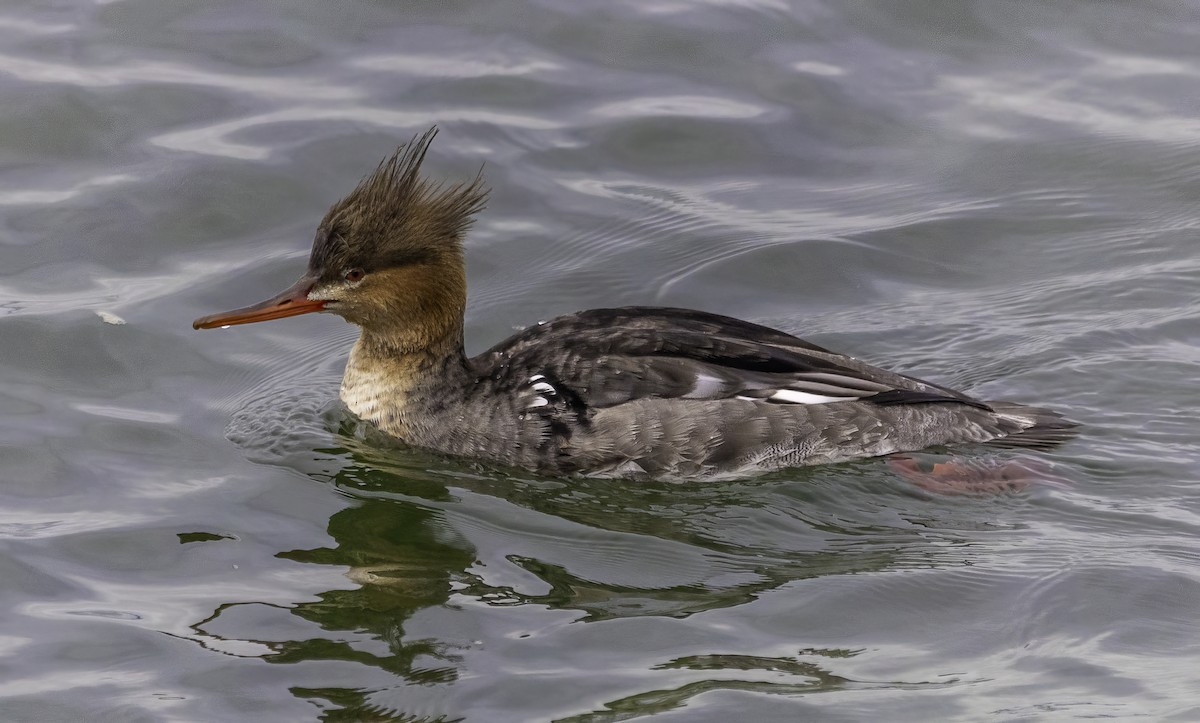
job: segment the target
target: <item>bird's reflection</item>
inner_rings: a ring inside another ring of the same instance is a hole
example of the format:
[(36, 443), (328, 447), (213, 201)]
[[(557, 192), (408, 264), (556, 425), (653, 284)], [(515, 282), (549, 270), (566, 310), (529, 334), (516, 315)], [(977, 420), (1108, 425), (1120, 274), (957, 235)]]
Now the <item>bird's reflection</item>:
[[(529, 605), (577, 613), (576, 622), (639, 616), (683, 616), (740, 605), (793, 581), (823, 576), (880, 571), (909, 564), (928, 568), (957, 541), (952, 530), (935, 532), (919, 513), (926, 501), (894, 484), (866, 505), (887, 466), (881, 464), (789, 473), (752, 482), (681, 485), (594, 480), (545, 480), (482, 468), (388, 445), (341, 428), (336, 438), (339, 445), (288, 457), (287, 464), (355, 501), (328, 519), (329, 546), (280, 552), (277, 557), (304, 564), (343, 567), (352, 586), (314, 593), (315, 600), (295, 604), (289, 612), (314, 626), (306, 638), (266, 643), (265, 661), (286, 665), (336, 661), (368, 666), (393, 682), (380, 686), (293, 686), (293, 694), (339, 712), (331, 717), (420, 720), (421, 714), (381, 708), (374, 694), (382, 687), (455, 686), (470, 663), (472, 642), (449, 628), (441, 638), (406, 631), (416, 613), (478, 603), (489, 607)], [(822, 686), (834, 685), (838, 678), (818, 670)], [(728, 659), (715, 651), (708, 664)]]

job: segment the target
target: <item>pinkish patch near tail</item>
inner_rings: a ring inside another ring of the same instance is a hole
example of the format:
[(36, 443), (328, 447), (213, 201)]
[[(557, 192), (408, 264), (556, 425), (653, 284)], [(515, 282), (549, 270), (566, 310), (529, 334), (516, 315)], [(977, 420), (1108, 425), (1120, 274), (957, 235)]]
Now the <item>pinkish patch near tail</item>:
[(887, 458), (887, 465), (922, 489), (939, 494), (992, 494), (1020, 491), (1032, 485), (1047, 485), (1060, 488), (1072, 486), (1069, 480), (1053, 472), (1055, 465), (1033, 458), (953, 457), (948, 459), (929, 455), (897, 454)]

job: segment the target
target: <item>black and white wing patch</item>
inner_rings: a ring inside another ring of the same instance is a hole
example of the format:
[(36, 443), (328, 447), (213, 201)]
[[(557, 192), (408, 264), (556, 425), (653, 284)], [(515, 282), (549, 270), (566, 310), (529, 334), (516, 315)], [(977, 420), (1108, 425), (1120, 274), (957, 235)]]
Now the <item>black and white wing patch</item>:
[(989, 410), (986, 404), (960, 394), (929, 385), (922, 389), (896, 387), (882, 382), (851, 375), (828, 372), (802, 372), (790, 375), (766, 375), (774, 378), (764, 384), (766, 380), (743, 377), (747, 387), (736, 395), (738, 399), (767, 402), (774, 404), (797, 404), (810, 405), (852, 401), (866, 401), (880, 406), (944, 402), (955, 402)]
[(888, 391), (892, 388), (881, 383), (857, 377), (827, 372), (809, 372), (788, 375), (776, 374), (764, 374), (754, 378), (742, 378), (747, 388), (739, 391), (736, 398), (780, 404), (821, 404), (866, 399)]
[(517, 408), (522, 415), (533, 414), (551, 418), (564, 418), (569, 414), (581, 422), (586, 422), (586, 405), (574, 389), (549, 374), (535, 373), (530, 376), (519, 385), (517, 396)]
[(523, 387), (520, 396), (523, 408), (529, 410), (550, 406), (561, 400), (557, 389), (541, 374), (534, 374)]

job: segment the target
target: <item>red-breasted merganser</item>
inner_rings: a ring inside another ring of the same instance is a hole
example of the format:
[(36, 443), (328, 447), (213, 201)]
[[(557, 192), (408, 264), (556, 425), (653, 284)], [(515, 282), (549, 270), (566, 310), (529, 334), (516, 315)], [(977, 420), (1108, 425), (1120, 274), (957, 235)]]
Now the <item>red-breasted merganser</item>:
[(673, 478), (736, 477), (784, 467), (828, 463), (951, 444), (997, 441), (1013, 446), (1048, 446), (1068, 439), (1073, 424), (1048, 410), (1005, 402), (985, 402), (946, 387), (887, 371), (766, 327), (711, 313), (671, 308), (637, 307), (589, 310), (537, 324), (472, 359), (464, 355), (463, 328), (466, 294), (462, 238), (488, 195), (481, 178), (449, 187), (422, 179), (420, 169), (436, 128), (397, 150), (326, 214), (317, 231), (306, 273), (289, 289), (263, 303), (195, 320), (195, 329), (256, 322), (313, 312), (332, 312), (361, 327), (361, 336), (350, 352), (339, 395), (353, 413), (411, 445), (555, 475)]

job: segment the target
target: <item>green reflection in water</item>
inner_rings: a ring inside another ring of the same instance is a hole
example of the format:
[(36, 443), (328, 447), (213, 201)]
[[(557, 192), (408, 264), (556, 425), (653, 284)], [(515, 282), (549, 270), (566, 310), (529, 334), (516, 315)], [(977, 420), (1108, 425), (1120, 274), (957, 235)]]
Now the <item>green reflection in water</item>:
[[(458, 658), (452, 646), (433, 639), (413, 639), (405, 635), (404, 624), (417, 610), (445, 604), (451, 593), (451, 580), (474, 562), (472, 550), (447, 541), (433, 520), (437, 511), (413, 504), (367, 500), (332, 515), (327, 530), (337, 543), (335, 547), (281, 552), (279, 557), (305, 563), (348, 566), (348, 576), (360, 585), (355, 589), (327, 591), (318, 595), (320, 601), (297, 604), (291, 612), (331, 632), (344, 631), (368, 635), (386, 644), (387, 655), (358, 650), (351, 642), (319, 638), (281, 643), (267, 660), (284, 665), (319, 660), (352, 661), (384, 670), (413, 685), (448, 684), (456, 679)], [(307, 699), (318, 698), (338, 706), (336, 710), (326, 712), (325, 720), (417, 720), (379, 710), (368, 701), (371, 690), (293, 687), (293, 694)]]
[(412, 661), (421, 655), (453, 660), (434, 640), (405, 641), (403, 621), (422, 608), (443, 604), (449, 597), (451, 575), (471, 564), (474, 558), (470, 551), (439, 541), (428, 521), (434, 513), (416, 506), (370, 502), (335, 513), (327, 529), (337, 542), (337, 547), (281, 552), (279, 557), (306, 563), (349, 566), (351, 578), (361, 584), (357, 589), (328, 591), (319, 595), (321, 601), (298, 604), (292, 612), (326, 630), (368, 631), (387, 644), (390, 656), (374, 655), (352, 650), (348, 644), (319, 640), (285, 643), (270, 660), (280, 663), (325, 659), (354, 660), (376, 666), (414, 682), (442, 682), (453, 679), (453, 668), (415, 668)]

